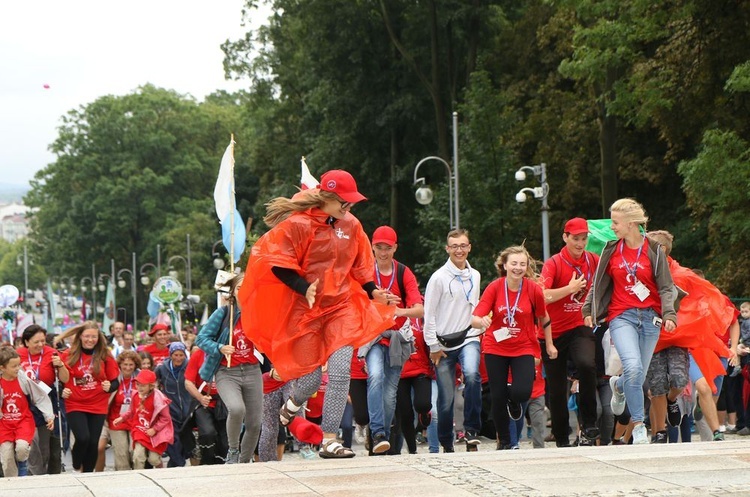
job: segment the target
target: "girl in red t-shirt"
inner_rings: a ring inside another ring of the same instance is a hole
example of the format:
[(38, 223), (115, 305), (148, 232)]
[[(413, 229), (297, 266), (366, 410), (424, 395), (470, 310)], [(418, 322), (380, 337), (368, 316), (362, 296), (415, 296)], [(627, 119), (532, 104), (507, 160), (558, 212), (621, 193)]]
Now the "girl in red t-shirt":
[(141, 370), (135, 379), (138, 395), (134, 397), (127, 412), (113, 420), (113, 426), (116, 427), (123, 422), (129, 423), (134, 447), (133, 452), (134, 469), (144, 469), (147, 460), (155, 469), (163, 466), (161, 456), (174, 438), (174, 431), (169, 409), (170, 400), (160, 391), (156, 389), (156, 374), (149, 370)]
[[(509, 417), (515, 420), (520, 419), (523, 413), (521, 403), (529, 400), (535, 375), (534, 355), (538, 347), (536, 335), (536, 321), (540, 318), (543, 324), (548, 356), (553, 359), (558, 355), (551, 338), (551, 328), (542, 290), (535, 280), (535, 263), (523, 246), (512, 246), (502, 251), (495, 263), (500, 276), (486, 288), (473, 314), (472, 326), (486, 330), (482, 343), (482, 349), (485, 359), (491, 394), (492, 414), (498, 436), (497, 449), (510, 449)], [(513, 386), (507, 384), (509, 371), (513, 374)]]
[(106, 338), (95, 321), (87, 321), (58, 336), (59, 341), (72, 336), (71, 348), (63, 353), (62, 359), (70, 375), (62, 394), (66, 401), (67, 420), (75, 438), (75, 444), (71, 450), (74, 469), (81, 468), (83, 472), (94, 472), (98, 454), (98, 443), (108, 410), (110, 392), (116, 391), (119, 385), (119, 369), (107, 346)]

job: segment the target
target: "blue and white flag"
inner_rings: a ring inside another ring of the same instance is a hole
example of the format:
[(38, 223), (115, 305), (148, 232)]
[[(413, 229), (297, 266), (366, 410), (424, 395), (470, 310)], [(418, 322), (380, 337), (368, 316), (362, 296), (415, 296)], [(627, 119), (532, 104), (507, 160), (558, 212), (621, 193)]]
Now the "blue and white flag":
[(111, 280), (108, 280), (102, 325), (102, 330), (106, 336), (110, 336), (110, 326), (114, 324), (116, 320), (115, 289), (114, 284)]
[(214, 196), (217, 215), (222, 227), (222, 237), (223, 243), (228, 252), (232, 254), (232, 259), (234, 263), (238, 262), (245, 248), (246, 238), (245, 225), (236, 207), (234, 184), (234, 162), (233, 151), (234, 141), (232, 140), (224, 153), (221, 163), (217, 181), (214, 191)]

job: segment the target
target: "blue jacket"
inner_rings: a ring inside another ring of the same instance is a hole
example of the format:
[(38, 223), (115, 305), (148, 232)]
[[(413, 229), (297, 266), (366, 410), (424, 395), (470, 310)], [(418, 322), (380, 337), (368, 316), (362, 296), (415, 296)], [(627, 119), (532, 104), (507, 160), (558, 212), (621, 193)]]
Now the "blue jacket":
[[(214, 311), (200, 331), (195, 342), (205, 353), (205, 359), (198, 373), (204, 381), (211, 381), (219, 367), (223, 356), (219, 349), (223, 346), (229, 344), (229, 335), (230, 329), (228, 325), (228, 314), (229, 310), (227, 306), (223, 306)], [(239, 309), (235, 308), (234, 325), (239, 321), (240, 315)]]

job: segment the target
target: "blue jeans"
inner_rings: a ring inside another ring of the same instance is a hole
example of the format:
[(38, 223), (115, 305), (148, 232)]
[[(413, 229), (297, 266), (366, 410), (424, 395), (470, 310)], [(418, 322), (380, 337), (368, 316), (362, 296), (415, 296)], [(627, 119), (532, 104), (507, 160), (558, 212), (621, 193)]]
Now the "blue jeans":
[(652, 323), (657, 314), (652, 308), (642, 309), (635, 308), (626, 310), (611, 321), (609, 329), (613, 342), (622, 362), (623, 368), (623, 374), (617, 381), (617, 389), (625, 394), (632, 421), (641, 423), (644, 419), (644, 400), (643, 387), (648, 369), (661, 329)]
[(430, 424), (427, 428), (428, 447), (429, 453), (439, 453), (438, 428), (437, 399), (438, 392), (437, 388), (437, 384), (435, 380), (432, 380), (432, 395), (431, 399), (432, 401), (431, 420)]
[(473, 341), (467, 343), (457, 350), (445, 351), (446, 356), (441, 359), (436, 369), (436, 374), (438, 390), (438, 438), (441, 445), (445, 448), (452, 448), (454, 439), (453, 428), (453, 419), (454, 397), (456, 377), (456, 364), (460, 363), (464, 378), (464, 427), (465, 431), (479, 432), (481, 428), (481, 380), (479, 372), (480, 354), (480, 345), (478, 341)]
[(367, 399), (370, 422), (370, 431), (373, 437), (383, 434), (386, 440), (390, 438), (390, 428), (394, 415), (396, 407), (398, 385), (402, 366), (390, 366), (389, 347), (376, 343), (367, 353), (366, 360), (368, 372), (367, 387)]

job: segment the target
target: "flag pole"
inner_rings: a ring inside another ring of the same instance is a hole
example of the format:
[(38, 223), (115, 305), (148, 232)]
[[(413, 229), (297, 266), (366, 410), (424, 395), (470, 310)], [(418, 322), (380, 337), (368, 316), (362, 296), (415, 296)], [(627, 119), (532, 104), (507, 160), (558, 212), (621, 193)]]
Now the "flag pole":
[[(230, 271), (234, 276), (234, 253), (235, 231), (235, 220), (234, 215), (236, 207), (235, 202), (234, 162), (234, 146), (235, 142), (233, 132), (230, 136), (230, 141), (231, 159), (230, 163), (231, 167), (231, 203), (230, 210), (231, 214), (230, 243)], [(235, 296), (230, 294), (229, 323), (229, 345), (233, 346), (234, 316), (234, 308)], [(227, 367), (231, 368), (231, 355), (227, 357)]]

